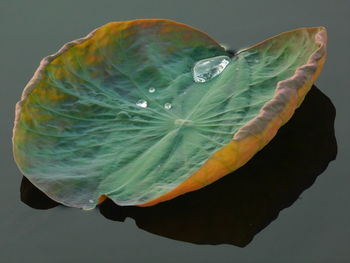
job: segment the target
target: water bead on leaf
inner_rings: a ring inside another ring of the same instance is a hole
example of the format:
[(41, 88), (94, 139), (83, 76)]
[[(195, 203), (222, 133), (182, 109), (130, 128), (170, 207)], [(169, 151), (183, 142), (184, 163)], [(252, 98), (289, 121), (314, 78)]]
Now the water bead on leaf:
[(150, 92), (148, 93), (153, 93), (157, 90), (153, 87), (152, 87), (151, 88), (150, 87), (148, 91)]
[(166, 110), (170, 110), (172, 108), (172, 104), (170, 103), (166, 103), (165, 102), (164, 107)]
[(124, 111), (121, 111), (117, 113), (117, 117), (120, 119), (127, 119), (131, 117), (131, 116), (128, 112)]
[(148, 104), (149, 103), (145, 100), (141, 99), (137, 101), (136, 104), (138, 106), (143, 108), (147, 108)]
[(227, 56), (217, 56), (215, 57), (209, 58), (201, 60), (195, 63), (194, 67), (193, 68), (193, 78), (195, 82), (197, 82), (202, 83), (210, 80), (222, 73), (230, 62), (231, 59)]

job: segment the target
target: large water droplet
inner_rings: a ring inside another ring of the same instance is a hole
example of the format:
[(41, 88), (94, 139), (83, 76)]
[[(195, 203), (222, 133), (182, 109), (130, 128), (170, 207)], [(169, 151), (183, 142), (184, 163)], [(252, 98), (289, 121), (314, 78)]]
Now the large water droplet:
[(148, 102), (145, 100), (141, 99), (137, 101), (136, 104), (136, 105), (140, 107), (145, 108), (148, 106)]
[(150, 92), (148, 93), (153, 93), (157, 90), (153, 87), (152, 87), (151, 88), (150, 87), (148, 91)]
[(202, 60), (201, 60), (195, 63), (193, 70), (193, 77), (195, 82), (199, 82), (202, 83), (208, 81), (222, 73), (226, 67), (230, 62), (231, 59), (227, 56), (219, 56), (210, 58)]
[(165, 109), (170, 110), (172, 108), (172, 104), (170, 103), (165, 103), (164, 106)]

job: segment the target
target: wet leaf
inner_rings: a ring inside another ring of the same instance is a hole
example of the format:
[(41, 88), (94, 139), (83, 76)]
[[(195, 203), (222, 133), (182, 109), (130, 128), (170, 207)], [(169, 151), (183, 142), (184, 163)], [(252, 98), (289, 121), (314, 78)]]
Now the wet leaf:
[[(114, 22), (101, 27), (84, 38), (68, 43), (57, 53), (44, 59), (36, 73), (25, 89), (21, 100), (18, 104), (13, 138), (15, 159), (23, 174), (35, 185), (54, 200), (69, 206), (91, 209), (106, 195), (119, 205), (151, 205), (200, 188), (239, 168), (272, 139), (280, 126), (287, 122), (317, 77), (324, 63), (326, 35), (324, 27), (304, 28), (284, 33), (247, 49), (241, 50), (219, 72), (204, 68), (204, 72), (214, 72), (202, 82), (194, 82), (193, 68), (198, 61), (229, 55), (218, 43), (202, 32), (182, 24), (166, 20), (135, 20), (126, 22)], [(210, 66), (219, 69), (217, 59)]]

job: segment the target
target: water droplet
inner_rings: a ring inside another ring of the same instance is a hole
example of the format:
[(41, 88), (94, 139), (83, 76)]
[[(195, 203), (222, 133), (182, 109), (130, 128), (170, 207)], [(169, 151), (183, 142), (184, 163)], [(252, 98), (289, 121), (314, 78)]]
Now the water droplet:
[(165, 103), (164, 106), (165, 109), (170, 110), (172, 108), (172, 104), (170, 103)]
[(219, 56), (210, 58), (202, 60), (201, 60), (195, 63), (193, 70), (193, 77), (195, 82), (199, 82), (202, 83), (208, 81), (222, 73), (226, 67), (230, 62), (230, 58), (227, 56)]
[(130, 114), (124, 111), (121, 111), (117, 113), (117, 117), (120, 119), (127, 119), (131, 117)]
[(95, 202), (91, 199), (90, 198), (89, 203), (93, 203)]
[(148, 106), (148, 102), (145, 100), (141, 99), (137, 101), (136, 105), (140, 107), (145, 108)]
[(148, 93), (153, 93), (157, 90), (156, 89), (152, 87), (151, 88), (150, 87), (148, 91), (150, 92)]

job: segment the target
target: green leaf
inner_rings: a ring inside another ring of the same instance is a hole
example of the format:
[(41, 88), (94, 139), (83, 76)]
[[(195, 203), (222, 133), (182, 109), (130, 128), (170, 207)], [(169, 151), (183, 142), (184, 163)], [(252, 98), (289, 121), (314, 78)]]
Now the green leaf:
[[(101, 196), (107, 196), (119, 205), (139, 205), (163, 201), (162, 197), (177, 189), (182, 189), (164, 200), (205, 185), (238, 167), (229, 163), (243, 164), (259, 149), (248, 151), (248, 158), (242, 149), (237, 150), (237, 155), (231, 157), (222, 150), (233, 142), (263, 134), (271, 122), (277, 130), (290, 116), (297, 105), (290, 106), (289, 102), (301, 102), (304, 95), (297, 96), (299, 91), (307, 90), (315, 79), (324, 57), (315, 38), (324, 28), (302, 29), (283, 34), (251, 48), (239, 51), (221, 74), (205, 83), (193, 82), (192, 68), (197, 61), (211, 57), (227, 55), (225, 50), (216, 42), (205, 34), (186, 25), (166, 20), (133, 20), (135, 21), (108, 23), (84, 38), (68, 43), (57, 53), (44, 59), (33, 78), (28, 84), (18, 105), (14, 133), (14, 153), (17, 164), (28, 179), (54, 200), (69, 206), (88, 209), (95, 207)], [(298, 83), (290, 85), (293, 92), (284, 92), (284, 101), (275, 97), (277, 84), (296, 75)], [(185, 183), (199, 171), (210, 176), (194, 187)], [(209, 162), (213, 156), (228, 169), (219, 171)], [(266, 135), (256, 144), (262, 147), (271, 138)], [(274, 113), (285, 121), (275, 125)], [(296, 71), (307, 64), (308, 68), (298, 75)], [(215, 157), (218, 152), (224, 153), (224, 157)], [(272, 110), (263, 115), (264, 109)], [(310, 59), (316, 56), (314, 63)]]

